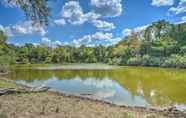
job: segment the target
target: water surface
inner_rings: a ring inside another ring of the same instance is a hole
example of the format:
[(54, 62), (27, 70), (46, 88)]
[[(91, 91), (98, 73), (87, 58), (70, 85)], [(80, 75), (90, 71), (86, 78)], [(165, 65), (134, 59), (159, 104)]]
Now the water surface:
[[(186, 70), (172, 69), (149, 68), (139, 67), (124, 67), (109, 69), (92, 69), (94, 68), (88, 69), (79, 68), (74, 69), (72, 68), (68, 69), (62, 68), (55, 69), (56, 65), (48, 66), (35, 66), (31, 67), (23, 66), (16, 67), (13, 71), (8, 77), (8, 78), (16, 80), (16, 82), (24, 84), (35, 87), (40, 86), (46, 86), (50, 87), (55, 90), (72, 94), (87, 96), (92, 97), (103, 100), (112, 102), (116, 104), (122, 105), (139, 106), (165, 106), (175, 104), (186, 104)], [(45, 68), (50, 67), (50, 70)]]

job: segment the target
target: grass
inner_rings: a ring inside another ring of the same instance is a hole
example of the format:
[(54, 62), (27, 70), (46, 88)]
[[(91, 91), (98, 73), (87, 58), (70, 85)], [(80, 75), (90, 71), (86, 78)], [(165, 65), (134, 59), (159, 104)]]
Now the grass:
[(21, 69), (32, 69), (47, 70), (59, 70), (63, 69), (68, 70), (75, 70), (73, 69), (77, 70), (82, 69), (80, 70), (84, 69), (89, 70), (95, 69), (102, 70), (110, 70), (116, 67), (117, 66), (112, 66), (107, 64), (97, 63), (73, 63), (69, 64), (71, 63), (66, 64), (68, 63), (64, 64), (23, 64), (15, 65), (11, 67), (12, 69), (16, 68)]
[(0, 118), (8, 118), (6, 114), (2, 113), (0, 113)]
[(0, 80), (0, 88), (17, 88), (18, 86), (14, 83), (9, 82), (4, 80)]

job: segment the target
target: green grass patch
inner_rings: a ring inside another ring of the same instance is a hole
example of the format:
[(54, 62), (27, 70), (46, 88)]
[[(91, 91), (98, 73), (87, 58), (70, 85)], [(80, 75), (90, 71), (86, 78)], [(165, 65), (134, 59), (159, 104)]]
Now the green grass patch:
[(0, 113), (0, 118), (8, 118), (6, 114), (2, 113)]
[(0, 80), (0, 88), (17, 88), (17, 85), (13, 83), (4, 81), (5, 80)]

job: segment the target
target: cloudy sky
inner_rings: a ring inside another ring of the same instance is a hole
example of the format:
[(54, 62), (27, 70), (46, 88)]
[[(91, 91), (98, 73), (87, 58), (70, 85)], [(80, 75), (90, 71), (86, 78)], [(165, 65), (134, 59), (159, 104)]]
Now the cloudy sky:
[(8, 42), (13, 43), (19, 45), (26, 43), (32, 43), (36, 44), (41, 43), (45, 43), (49, 45), (64, 44), (79, 45), (83, 44), (92, 46), (101, 44), (106, 45), (110, 45), (115, 43), (122, 39), (122, 37), (128, 35), (133, 31), (138, 31), (142, 30), (151, 23), (159, 20), (164, 19), (173, 23), (177, 23), (186, 21), (186, 0), (52, 0), (48, 3), (51, 10), (51, 15), (49, 19), (49, 25), (46, 27), (35, 26), (33, 27), (31, 22), (26, 19), (23, 12), (15, 5), (12, 2), (12, 5), (7, 5), (6, 2), (8, 0), (0, 0), (0, 29), (5, 31), (8, 36)]

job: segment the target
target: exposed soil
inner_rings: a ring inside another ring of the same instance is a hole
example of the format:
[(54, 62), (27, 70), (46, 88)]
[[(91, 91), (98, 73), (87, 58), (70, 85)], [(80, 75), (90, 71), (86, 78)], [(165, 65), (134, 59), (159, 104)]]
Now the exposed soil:
[[(70, 96), (63, 94), (51, 92), (43, 92), (39, 93), (24, 93), (14, 94), (4, 95), (0, 96), (0, 118), (164, 118), (173, 117), (178, 118), (176, 117), (184, 118), (184, 115), (174, 111), (176, 113), (172, 113), (172, 111), (167, 110), (162, 111), (151, 109), (132, 107), (118, 106), (100, 101), (74, 96)], [(5, 88), (7, 83), (7, 87), (15, 87), (15, 84), (9, 82), (5, 82), (5, 81), (0, 79), (0, 88)]]
[(164, 118), (166, 117), (161, 114), (148, 112), (143, 110), (132, 109), (119, 107), (106, 104), (100, 102), (96, 102), (84, 99), (77, 98), (73, 97), (60, 96), (55, 94), (49, 93), (45, 92), (47, 93), (16, 94), (12, 95), (5, 95), (0, 97), (0, 114), (1, 112), (0, 118), (4, 116), (8, 118), (57, 118), (126, 118), (148, 118)]

